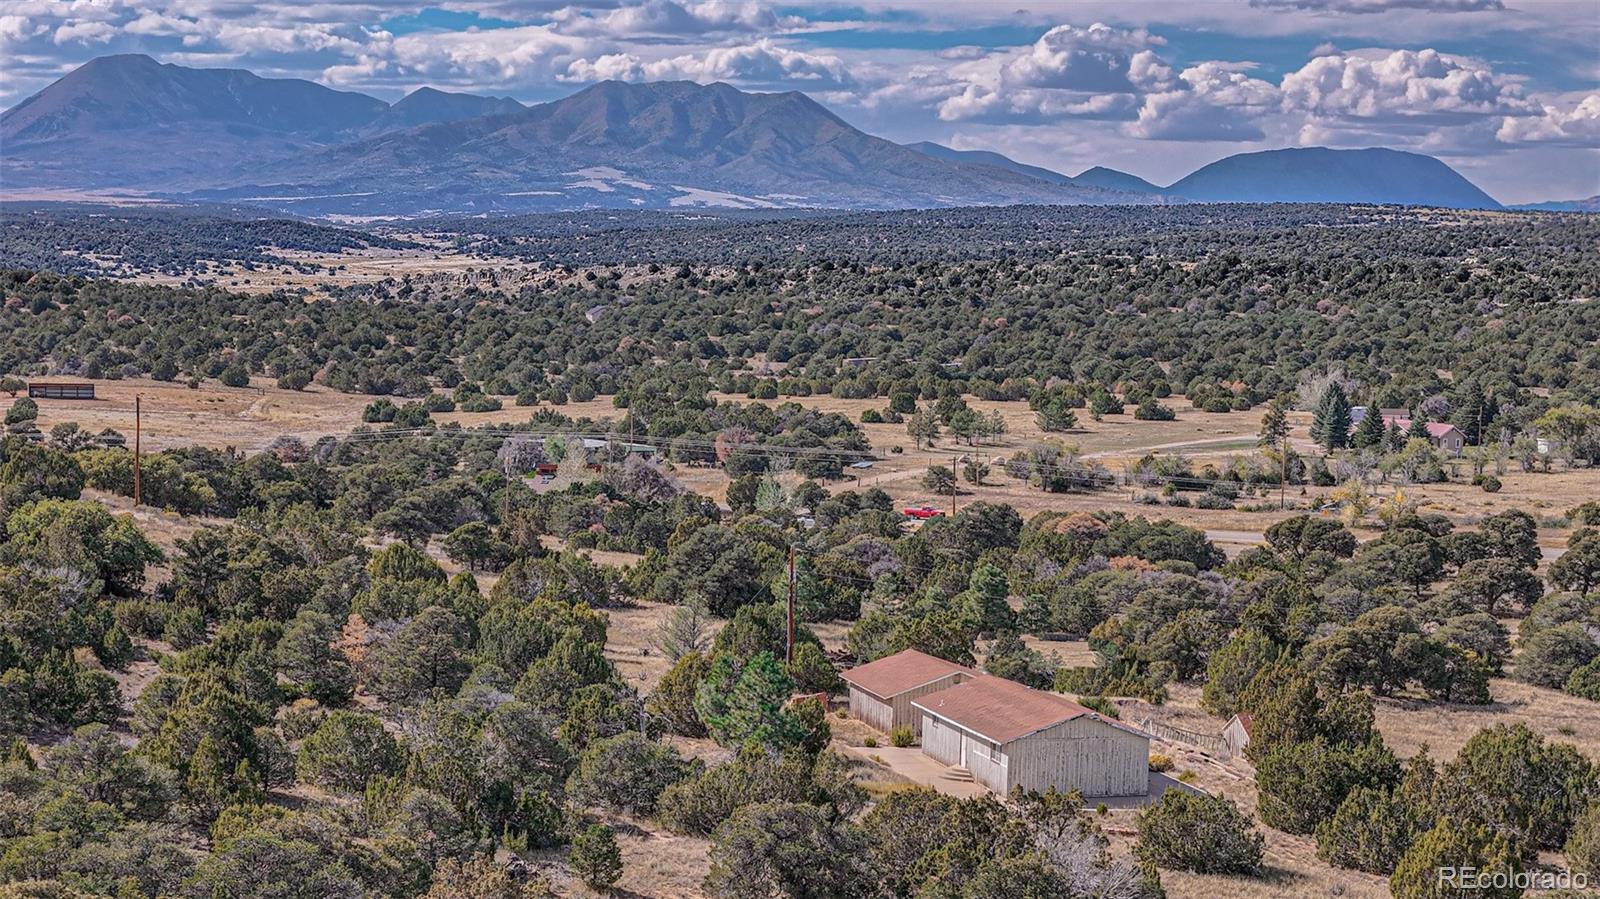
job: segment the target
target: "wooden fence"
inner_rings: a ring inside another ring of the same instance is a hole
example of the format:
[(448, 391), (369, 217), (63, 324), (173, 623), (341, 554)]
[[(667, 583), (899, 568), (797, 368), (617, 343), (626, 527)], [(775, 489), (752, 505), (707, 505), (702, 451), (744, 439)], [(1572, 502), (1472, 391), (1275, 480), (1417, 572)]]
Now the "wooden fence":
[(1147, 718), (1138, 724), (1139, 728), (1164, 740), (1191, 745), (1222, 760), (1231, 760), (1231, 753), (1220, 735), (1196, 732)]

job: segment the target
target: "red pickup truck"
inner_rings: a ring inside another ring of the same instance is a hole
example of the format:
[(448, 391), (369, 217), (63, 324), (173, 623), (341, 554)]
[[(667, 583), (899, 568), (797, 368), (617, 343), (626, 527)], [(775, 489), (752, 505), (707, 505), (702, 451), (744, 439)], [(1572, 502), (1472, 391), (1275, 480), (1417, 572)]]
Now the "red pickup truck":
[(925, 520), (940, 517), (946, 514), (944, 510), (925, 504), (919, 507), (905, 508), (903, 511), (904, 515), (910, 518), (921, 520)]

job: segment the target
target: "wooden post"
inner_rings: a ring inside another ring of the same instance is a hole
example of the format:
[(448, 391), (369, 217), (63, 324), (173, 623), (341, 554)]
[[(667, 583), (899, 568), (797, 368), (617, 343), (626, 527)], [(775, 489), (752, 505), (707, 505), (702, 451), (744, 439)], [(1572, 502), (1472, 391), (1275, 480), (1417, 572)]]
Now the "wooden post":
[(133, 472), (133, 501), (135, 506), (140, 505), (142, 499), (141, 468), (142, 438), (142, 395), (135, 394), (135, 442)]
[(795, 601), (796, 585), (795, 546), (791, 543), (788, 548), (788, 564), (786, 618), (787, 631), (786, 646), (786, 664), (792, 664), (795, 638)]
[(1288, 435), (1286, 433), (1280, 442), (1280, 460), (1281, 464), (1280, 485), (1280, 510), (1284, 509), (1286, 504), (1287, 466), (1287, 445)]
[(955, 491), (962, 486), (962, 474), (955, 469), (955, 459), (950, 459), (950, 515), (955, 515)]

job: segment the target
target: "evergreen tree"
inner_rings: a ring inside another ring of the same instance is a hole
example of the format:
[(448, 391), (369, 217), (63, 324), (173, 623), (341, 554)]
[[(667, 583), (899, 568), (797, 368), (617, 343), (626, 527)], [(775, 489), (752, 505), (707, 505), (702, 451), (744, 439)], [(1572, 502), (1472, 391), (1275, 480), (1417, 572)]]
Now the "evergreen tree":
[(1397, 423), (1391, 421), (1385, 432), (1383, 449), (1388, 452), (1397, 452), (1404, 448), (1406, 441), (1406, 435), (1399, 427)]
[(1352, 439), (1352, 446), (1362, 449), (1373, 448), (1382, 450), (1385, 436), (1385, 428), (1382, 417), (1377, 408), (1369, 408), (1356, 429)]
[(1316, 442), (1330, 452), (1348, 446), (1351, 425), (1349, 400), (1343, 388), (1338, 382), (1330, 384), (1324, 392), (1315, 411), (1310, 434)]
[(740, 667), (728, 656), (719, 656), (696, 694), (695, 709), (713, 737), (722, 745), (736, 747), (749, 740), (778, 749), (798, 745), (807, 737), (804, 728), (785, 706), (795, 689), (795, 684), (770, 652), (761, 652)]
[(1263, 416), (1257, 444), (1264, 448), (1280, 447), (1289, 433), (1286, 405), (1281, 397), (1270, 402)]
[(621, 877), (623, 865), (613, 829), (603, 824), (594, 824), (574, 836), (568, 863), (584, 883), (595, 889), (608, 889)]

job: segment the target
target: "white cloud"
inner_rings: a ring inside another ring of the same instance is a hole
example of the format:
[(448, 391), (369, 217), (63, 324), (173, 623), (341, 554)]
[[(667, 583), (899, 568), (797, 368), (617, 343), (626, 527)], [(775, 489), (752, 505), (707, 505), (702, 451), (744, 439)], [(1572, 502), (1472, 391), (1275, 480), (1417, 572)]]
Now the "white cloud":
[(0, 19), (0, 45), (22, 41), (41, 34), (48, 30), (48, 26), (42, 23), (35, 23), (26, 16), (20, 15), (2, 15)]
[(1252, 141), (1266, 136), (1258, 123), (1259, 117), (1278, 106), (1279, 90), (1270, 83), (1244, 74), (1254, 65), (1210, 60), (1185, 69), (1178, 77), (1183, 88), (1146, 94), (1136, 119), (1121, 129), (1129, 136), (1157, 140)]
[(1472, 117), (1501, 114), (1518, 114), (1530, 110), (1517, 82), (1475, 61), (1427, 49), (1423, 50), (1365, 51), (1319, 56), (1282, 79), (1281, 87), (1286, 107), (1320, 116), (1372, 119), (1421, 116)]
[(121, 27), (124, 33), (149, 36), (180, 36), (201, 34), (204, 30), (198, 21), (164, 14), (150, 9)]
[(566, 81), (587, 82), (612, 79), (636, 81), (643, 80), (690, 80), (705, 83), (717, 81), (766, 85), (793, 82), (808, 89), (847, 87), (855, 82), (844, 62), (838, 56), (805, 53), (779, 46), (767, 38), (750, 45), (713, 49), (701, 54), (689, 54), (646, 62), (630, 54), (606, 54), (592, 60), (581, 59), (572, 62), (561, 77)]
[(1374, 14), (1400, 10), (1418, 10), (1434, 12), (1468, 12), (1501, 11), (1505, 9), (1504, 0), (1251, 0), (1250, 5), (1258, 8), (1353, 14)]
[(61, 45), (73, 42), (85, 44), (94, 43), (106, 43), (116, 36), (117, 30), (114, 26), (98, 21), (82, 21), (76, 20), (62, 25), (55, 30), (53, 39), (55, 44)]
[(1261, 139), (1266, 135), (1249, 114), (1238, 109), (1217, 106), (1207, 102), (1191, 89), (1147, 94), (1135, 120), (1123, 126), (1122, 131), (1129, 136), (1150, 140), (1203, 141), (1252, 141)]
[(1002, 70), (1002, 79), (1006, 85), (1046, 88), (1104, 94), (1135, 91), (1135, 78), (1158, 77), (1167, 70), (1153, 55), (1142, 52), (1165, 42), (1143, 29), (1124, 30), (1096, 23), (1086, 28), (1058, 25), (1039, 38), (1027, 51), (1010, 61)]
[(695, 3), (681, 3), (674, 0), (647, 0), (643, 3), (623, 6), (597, 13), (571, 6), (558, 12), (553, 18), (558, 28), (565, 33), (602, 36), (614, 39), (647, 35), (666, 36), (699, 35), (723, 32), (769, 31), (783, 27), (794, 27), (804, 24), (804, 20), (793, 16), (780, 17), (770, 8), (760, 3), (729, 0), (705, 0)]
[(228, 23), (217, 29), (214, 35), (215, 40), (230, 49), (238, 52), (263, 54), (334, 50), (357, 53), (363, 48), (359, 42), (335, 33), (332, 26), (316, 24), (300, 24), (285, 26), (263, 25), (247, 25)]
[(1503, 143), (1518, 143), (1535, 142), (1568, 144), (1588, 148), (1600, 147), (1600, 93), (1590, 93), (1574, 105), (1565, 108), (1555, 105), (1542, 105), (1539, 115), (1523, 117), (1508, 117), (1503, 119), (1496, 133), (1496, 138)]

